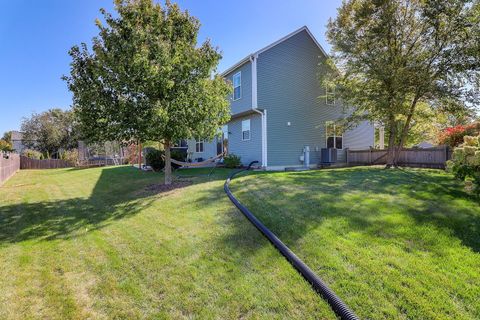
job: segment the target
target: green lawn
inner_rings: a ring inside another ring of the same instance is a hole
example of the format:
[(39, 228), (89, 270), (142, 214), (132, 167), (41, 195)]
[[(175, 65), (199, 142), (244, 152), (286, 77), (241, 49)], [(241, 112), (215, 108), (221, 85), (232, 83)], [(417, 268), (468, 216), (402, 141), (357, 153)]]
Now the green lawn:
[[(127, 166), (78, 170), (72, 169), (20, 171), (0, 189), (0, 319), (111, 319), (179, 319), (249, 319), (335, 319), (329, 307), (288, 263), (232, 205), (223, 192), (223, 181), (230, 171), (217, 169), (209, 176), (210, 169), (180, 171), (177, 177), (183, 181), (183, 188), (160, 193), (150, 192), (148, 186), (163, 180), (160, 174), (140, 172)], [(463, 192), (462, 185), (440, 171), (406, 170), (384, 170), (377, 168), (352, 168), (294, 173), (251, 173), (233, 180), (232, 191), (274, 232), (302, 258), (362, 318), (480, 319), (480, 205)]]
[(213, 176), (207, 177), (209, 170), (182, 173), (187, 176), (193, 173), (198, 177), (183, 177), (193, 183), (181, 189), (158, 194), (145, 191), (146, 186), (162, 181), (161, 174), (145, 173), (129, 167), (109, 168), (20, 171), (0, 189), (0, 319), (170, 319), (289, 318), (334, 318), (328, 305), (319, 298), (302, 278), (231, 204), (224, 194), (222, 187), (227, 171), (216, 170)]
[(363, 319), (480, 319), (480, 202), (476, 201), (463, 192), (462, 185), (443, 172), (431, 170), (385, 170), (378, 168), (350, 168), (339, 170), (326, 170), (311, 172), (254, 174), (233, 180), (231, 188), (236, 196), (295, 252)]

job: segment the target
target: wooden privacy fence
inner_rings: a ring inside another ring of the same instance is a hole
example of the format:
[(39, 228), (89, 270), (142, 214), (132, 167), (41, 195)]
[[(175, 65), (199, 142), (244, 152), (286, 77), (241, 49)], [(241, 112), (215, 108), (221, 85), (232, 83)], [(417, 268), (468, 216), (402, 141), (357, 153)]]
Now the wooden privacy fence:
[(74, 165), (67, 161), (58, 159), (44, 159), (42, 160), (30, 158), (24, 156), (20, 156), (20, 168), (23, 169), (47, 169), (64, 168), (73, 167)]
[(18, 154), (12, 153), (4, 153), (0, 152), (0, 186), (20, 169), (20, 157)]
[[(398, 164), (404, 166), (444, 169), (446, 161), (449, 160), (451, 155), (447, 146), (436, 147), (423, 149), (418, 148), (402, 149), (399, 156)], [(386, 164), (388, 150), (384, 149), (352, 150), (346, 149), (346, 156), (347, 164), (352, 165), (367, 165)]]

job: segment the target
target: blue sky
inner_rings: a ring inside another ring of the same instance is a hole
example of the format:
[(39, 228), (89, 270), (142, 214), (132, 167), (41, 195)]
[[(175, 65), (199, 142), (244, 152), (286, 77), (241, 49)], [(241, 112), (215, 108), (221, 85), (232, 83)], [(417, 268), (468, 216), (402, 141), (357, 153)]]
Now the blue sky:
[[(99, 8), (103, 7), (113, 12), (113, 0), (46, 0), (42, 1), (22, 0), (0, 0), (0, 135), (7, 130), (15, 130), (20, 128), (22, 117), (28, 116), (33, 112), (40, 112), (53, 107), (68, 108), (71, 104), (71, 95), (61, 77), (69, 72), (70, 58), (67, 53), (71, 46), (84, 42), (90, 44), (91, 38), (98, 33), (94, 23), (95, 18), (100, 17)], [(325, 38), (326, 25), (330, 17), (334, 17), (341, 0), (332, 1), (304, 0), (291, 1), (259, 0), (230, 1), (224, 0), (178, 0), (179, 5), (201, 20), (202, 26), (200, 33), (200, 41), (210, 37), (213, 44), (219, 47), (223, 53), (223, 58), (219, 66), (219, 72), (224, 70), (245, 56), (265, 46), (306, 24), (327, 52), (330, 48)]]

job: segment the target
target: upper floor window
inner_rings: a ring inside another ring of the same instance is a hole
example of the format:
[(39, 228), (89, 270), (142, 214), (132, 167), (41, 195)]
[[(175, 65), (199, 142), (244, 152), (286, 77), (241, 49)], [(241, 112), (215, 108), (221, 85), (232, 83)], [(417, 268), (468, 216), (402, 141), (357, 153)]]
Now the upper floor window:
[(239, 72), (233, 75), (233, 99), (234, 101), (240, 99), (241, 97), (241, 72)]
[(343, 137), (344, 129), (343, 125), (336, 123), (333, 121), (327, 121), (326, 124), (326, 144), (327, 148), (343, 149)]
[(247, 119), (242, 121), (242, 139), (243, 141), (250, 140), (250, 119)]
[(196, 139), (196, 143), (195, 150), (197, 153), (203, 153), (204, 151), (204, 140), (202, 139)]
[(336, 87), (327, 85), (326, 88), (326, 104), (329, 105), (335, 105), (335, 88)]

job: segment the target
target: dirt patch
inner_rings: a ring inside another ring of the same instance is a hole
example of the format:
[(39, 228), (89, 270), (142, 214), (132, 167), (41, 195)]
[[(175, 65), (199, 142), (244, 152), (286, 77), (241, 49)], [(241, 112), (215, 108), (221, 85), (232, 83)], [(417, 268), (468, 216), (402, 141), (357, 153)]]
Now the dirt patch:
[(183, 180), (181, 181), (176, 181), (169, 185), (161, 184), (152, 184), (145, 187), (144, 191), (148, 192), (149, 193), (156, 194), (165, 193), (174, 190), (183, 188), (188, 186), (192, 184), (192, 181), (187, 180)]

